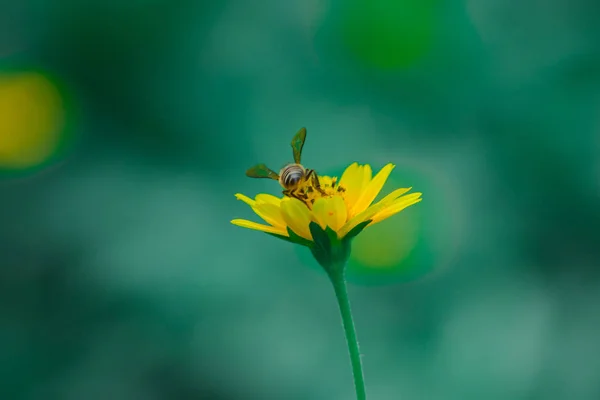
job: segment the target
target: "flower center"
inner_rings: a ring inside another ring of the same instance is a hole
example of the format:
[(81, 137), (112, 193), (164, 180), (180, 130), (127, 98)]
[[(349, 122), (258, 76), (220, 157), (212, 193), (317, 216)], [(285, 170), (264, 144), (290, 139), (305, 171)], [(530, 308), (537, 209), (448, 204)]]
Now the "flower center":
[(295, 193), (301, 201), (302, 200), (310, 210), (312, 206), (318, 198), (329, 198), (335, 196), (340, 196), (344, 199), (346, 190), (344, 187), (337, 184), (337, 177), (320, 176), (318, 177), (320, 186), (319, 188), (315, 187), (311, 181), (305, 181), (296, 189)]

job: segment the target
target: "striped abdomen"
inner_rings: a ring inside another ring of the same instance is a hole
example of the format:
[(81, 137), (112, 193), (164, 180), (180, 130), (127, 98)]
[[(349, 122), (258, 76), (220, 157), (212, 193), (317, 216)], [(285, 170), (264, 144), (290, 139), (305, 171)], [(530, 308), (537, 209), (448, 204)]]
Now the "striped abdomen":
[(280, 172), (280, 183), (284, 188), (289, 189), (293, 188), (304, 178), (305, 174), (305, 170), (303, 166), (299, 164), (289, 164), (283, 168)]

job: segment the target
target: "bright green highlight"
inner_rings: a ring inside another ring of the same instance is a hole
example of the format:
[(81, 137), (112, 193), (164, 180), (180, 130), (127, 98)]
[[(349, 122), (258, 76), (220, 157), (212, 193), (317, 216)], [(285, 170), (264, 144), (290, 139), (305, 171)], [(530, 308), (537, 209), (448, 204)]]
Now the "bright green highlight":
[(341, 29), (344, 42), (348, 49), (357, 57), (366, 64), (384, 69), (391, 69), (409, 66), (419, 60), (429, 49), (433, 40), (436, 21), (436, 12), (440, 12), (438, 0), (350, 0), (341, 5), (342, 22)]

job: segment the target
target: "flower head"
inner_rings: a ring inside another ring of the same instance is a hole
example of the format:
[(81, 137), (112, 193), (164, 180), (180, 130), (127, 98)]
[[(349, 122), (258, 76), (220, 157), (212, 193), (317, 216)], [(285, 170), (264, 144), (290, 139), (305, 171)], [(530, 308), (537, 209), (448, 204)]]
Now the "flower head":
[(237, 198), (250, 206), (268, 225), (242, 219), (234, 219), (230, 223), (247, 228), (262, 231), (287, 240), (310, 247), (318, 261), (322, 264), (333, 260), (322, 260), (323, 254), (319, 256), (314, 253), (321, 247), (327, 247), (328, 257), (331, 257), (336, 244), (342, 244), (341, 251), (346, 259), (349, 251), (349, 241), (365, 228), (382, 221), (398, 213), (407, 207), (421, 201), (421, 193), (406, 194), (411, 188), (396, 189), (374, 204), (374, 202), (394, 167), (394, 164), (387, 164), (373, 177), (370, 165), (353, 163), (346, 169), (341, 178), (325, 176), (318, 176), (321, 189), (315, 188), (310, 181), (304, 182), (299, 189), (297, 198), (284, 196), (280, 198), (267, 194), (258, 194), (254, 200), (242, 194), (236, 194)]

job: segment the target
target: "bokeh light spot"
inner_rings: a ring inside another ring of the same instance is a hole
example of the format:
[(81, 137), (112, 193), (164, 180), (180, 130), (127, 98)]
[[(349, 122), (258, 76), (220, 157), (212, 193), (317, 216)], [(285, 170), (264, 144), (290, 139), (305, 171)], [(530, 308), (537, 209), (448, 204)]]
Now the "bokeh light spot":
[(403, 261), (407, 259), (415, 247), (418, 241), (418, 222), (416, 214), (409, 208), (400, 213), (363, 231), (353, 242), (351, 259), (368, 267), (381, 269), (400, 268), (404, 265)]
[(352, 0), (344, 3), (341, 11), (342, 19), (341, 28), (343, 40), (348, 49), (359, 59), (369, 65), (385, 69), (391, 69), (409, 66), (420, 59), (431, 46), (435, 24), (435, 12), (439, 4), (439, 0)]
[(397, 168), (388, 180), (378, 199), (388, 194), (395, 188), (407, 187), (408, 181), (414, 186), (410, 193), (419, 191), (424, 193), (422, 201), (403, 210), (399, 213), (373, 226), (369, 227), (353, 240), (352, 251), (347, 267), (347, 277), (349, 281), (356, 284), (373, 285), (387, 284), (402, 281), (411, 281), (422, 278), (435, 270), (439, 266), (429, 250), (431, 246), (431, 238), (428, 234), (426, 226), (430, 223), (429, 209), (432, 193), (424, 187), (422, 179), (410, 176), (404, 177), (401, 168)]
[(0, 73), (0, 168), (9, 169), (23, 169), (36, 166), (48, 160), (56, 151), (60, 143), (65, 126), (65, 110), (63, 100), (57, 87), (45, 76), (36, 72)]

